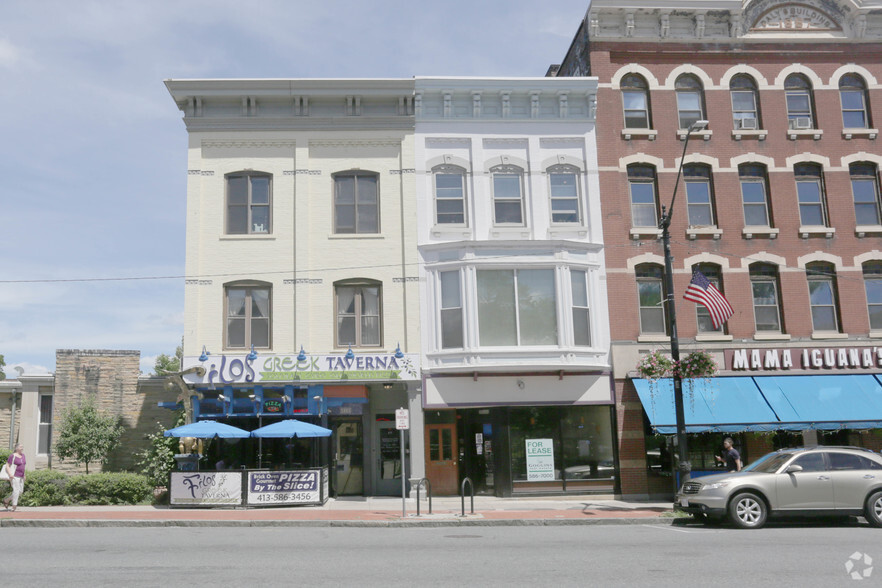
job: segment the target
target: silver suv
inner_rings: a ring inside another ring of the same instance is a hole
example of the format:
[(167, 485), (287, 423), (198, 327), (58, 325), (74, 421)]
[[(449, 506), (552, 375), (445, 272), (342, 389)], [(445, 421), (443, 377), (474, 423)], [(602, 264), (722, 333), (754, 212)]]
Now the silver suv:
[(770, 453), (739, 472), (710, 475), (689, 480), (683, 484), (676, 497), (675, 509), (711, 520), (719, 520), (727, 516), (736, 526), (743, 528), (761, 528), (769, 516), (806, 515), (842, 516), (863, 515), (872, 526), (882, 527), (882, 456), (861, 448), (850, 447), (818, 446), (820, 447), (788, 449)]

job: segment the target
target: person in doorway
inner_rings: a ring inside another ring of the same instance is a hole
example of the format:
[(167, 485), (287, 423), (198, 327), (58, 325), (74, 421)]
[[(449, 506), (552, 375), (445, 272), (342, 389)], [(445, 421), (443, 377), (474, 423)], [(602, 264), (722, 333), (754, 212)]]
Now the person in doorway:
[(17, 507), (18, 501), (24, 487), (26, 471), (26, 459), (23, 453), (23, 446), (17, 443), (14, 449), (14, 453), (10, 455), (7, 461), (7, 466), (11, 466), (13, 470), (10, 482), (12, 486), (12, 496), (4, 499), (3, 503), (7, 510), (15, 511)]
[(740, 471), (742, 467), (742, 464), (739, 452), (733, 447), (734, 443), (732, 438), (728, 437), (723, 441), (723, 457), (715, 456), (717, 461), (723, 463), (727, 471), (730, 472)]
[(216, 462), (215, 467), (216, 470), (223, 470), (227, 469), (227, 465), (223, 457)]

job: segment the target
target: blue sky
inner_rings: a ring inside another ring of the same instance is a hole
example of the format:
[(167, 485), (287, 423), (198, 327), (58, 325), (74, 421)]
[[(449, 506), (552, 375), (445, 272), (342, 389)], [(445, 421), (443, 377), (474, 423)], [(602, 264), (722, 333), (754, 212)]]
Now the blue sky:
[(247, 3), (222, 0), (62, 1), (5, 2), (0, 29), (0, 167), (0, 354), (5, 355), (7, 375), (15, 377), (14, 365), (30, 374), (55, 370), (55, 349), (132, 349), (141, 351), (143, 372), (150, 373), (156, 355), (173, 352), (183, 333), (183, 278), (117, 280), (184, 275), (186, 132), (179, 113), (162, 82), (168, 78), (409, 77), (417, 75), (540, 76), (563, 57), (588, 6), (588, 0), (561, 0), (551, 3), (534, 0), (425, 2), (325, 0), (255, 0)]

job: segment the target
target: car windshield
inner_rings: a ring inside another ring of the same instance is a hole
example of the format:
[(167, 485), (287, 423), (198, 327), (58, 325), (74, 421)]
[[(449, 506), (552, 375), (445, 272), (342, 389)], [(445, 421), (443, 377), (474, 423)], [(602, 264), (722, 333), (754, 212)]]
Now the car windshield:
[(742, 471), (750, 471), (766, 473), (773, 473), (779, 469), (784, 463), (793, 457), (793, 453), (775, 453), (769, 454), (757, 461), (753, 463)]

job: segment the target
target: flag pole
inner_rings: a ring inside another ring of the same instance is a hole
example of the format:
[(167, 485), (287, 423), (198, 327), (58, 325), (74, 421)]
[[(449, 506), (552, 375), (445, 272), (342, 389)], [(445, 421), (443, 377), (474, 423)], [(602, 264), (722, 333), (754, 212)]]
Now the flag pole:
[[(686, 133), (682, 154), (670, 205), (666, 210), (663, 205), (661, 219), (659, 226), (662, 231), (662, 235), (665, 263), (665, 288), (667, 292), (668, 309), (670, 322), (670, 338), (671, 354), (675, 369), (672, 375), (673, 382), (676, 420), (676, 436), (677, 440), (679, 482), (680, 486), (688, 480), (691, 472), (691, 464), (688, 453), (688, 443), (685, 424), (685, 413), (681, 378), (678, 367), (680, 359), (674, 294), (673, 271), (673, 257), (671, 251), (669, 230), (673, 208), (680, 179), (687, 147), (691, 136), (694, 131), (704, 129), (709, 122), (705, 120), (698, 120), (691, 124)], [(679, 488), (675, 480), (675, 495)]]

